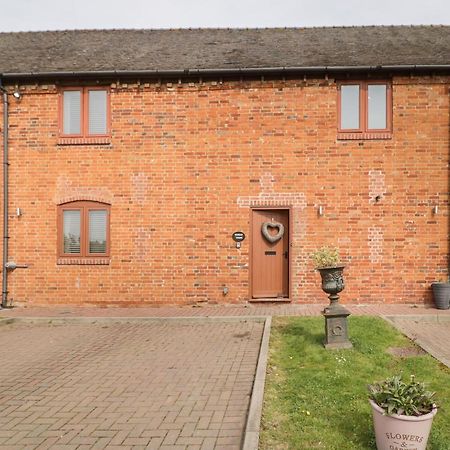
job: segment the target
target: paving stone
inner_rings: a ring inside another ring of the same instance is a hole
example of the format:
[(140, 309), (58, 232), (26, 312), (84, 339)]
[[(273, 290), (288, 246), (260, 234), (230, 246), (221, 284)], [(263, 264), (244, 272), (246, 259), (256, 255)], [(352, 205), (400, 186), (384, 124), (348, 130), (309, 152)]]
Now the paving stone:
[(446, 320), (441, 322), (427, 320), (426, 316), (419, 319), (410, 319), (402, 317), (400, 318), (391, 318), (391, 320), (396, 327), (425, 350), (450, 368), (450, 365), (450, 335), (450, 320)]
[(236, 450), (240, 448), (263, 327), (263, 322), (245, 320), (230, 322), (217, 320), (192, 323), (171, 321), (119, 321), (111, 323), (15, 323), (0, 327), (0, 339), (8, 344), (2, 352), (0, 376), (4, 381), (0, 395), (0, 449), (98, 449), (131, 448), (208, 450), (220, 444)]

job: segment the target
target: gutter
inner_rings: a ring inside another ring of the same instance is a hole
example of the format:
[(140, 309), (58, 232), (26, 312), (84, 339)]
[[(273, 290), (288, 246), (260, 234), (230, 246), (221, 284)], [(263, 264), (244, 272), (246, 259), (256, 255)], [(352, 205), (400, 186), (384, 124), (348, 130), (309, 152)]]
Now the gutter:
[(8, 72), (0, 75), (5, 79), (50, 78), (91, 77), (121, 77), (128, 76), (137, 77), (190, 76), (213, 75), (253, 75), (276, 74), (281, 74), (342, 73), (362, 72), (366, 71), (377, 72), (396, 71), (394, 72), (429, 71), (450, 71), (450, 64), (442, 65), (380, 65), (372, 66), (368, 65), (360, 66), (313, 66), (279, 67), (216, 68), (206, 69), (187, 69), (165, 70), (116, 70), (94, 71), (60, 71), (38, 72)]
[(8, 117), (8, 94), (5, 88), (3, 87), (1, 77), (0, 80), (0, 90), (3, 95), (3, 154), (3, 243), (2, 272), (2, 293), (1, 308), (7, 308), (8, 280), (7, 274), (8, 245), (9, 241), (8, 230), (8, 171), (9, 167), (8, 156), (8, 128), (9, 124)]

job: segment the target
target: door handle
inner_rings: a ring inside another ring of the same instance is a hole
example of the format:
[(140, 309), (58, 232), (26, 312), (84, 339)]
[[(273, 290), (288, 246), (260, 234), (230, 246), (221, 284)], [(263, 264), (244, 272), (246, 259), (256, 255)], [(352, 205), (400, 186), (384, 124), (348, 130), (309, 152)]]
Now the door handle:
[(287, 249), (284, 253), (285, 260), (286, 259), (288, 259), (288, 251)]

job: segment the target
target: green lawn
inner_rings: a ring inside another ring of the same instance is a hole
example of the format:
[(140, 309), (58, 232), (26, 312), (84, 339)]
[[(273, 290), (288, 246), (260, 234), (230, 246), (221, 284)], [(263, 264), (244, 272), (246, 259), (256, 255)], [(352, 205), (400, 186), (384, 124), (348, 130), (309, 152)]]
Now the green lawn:
[(427, 450), (450, 450), (450, 370), (427, 354), (406, 358), (394, 357), (386, 351), (390, 347), (413, 347), (414, 344), (381, 319), (372, 317), (349, 317), (349, 332), (354, 348), (350, 350), (332, 351), (323, 349), (324, 321), (322, 317), (309, 318), (275, 318), (272, 324), (269, 357), (260, 440), (260, 450), (294, 449), (359, 450), (376, 449), (370, 408), (367, 398), (367, 384), (401, 373), (406, 377), (415, 374), (418, 381), (425, 381), (431, 389), (437, 391), (436, 397), (440, 408), (435, 418)]

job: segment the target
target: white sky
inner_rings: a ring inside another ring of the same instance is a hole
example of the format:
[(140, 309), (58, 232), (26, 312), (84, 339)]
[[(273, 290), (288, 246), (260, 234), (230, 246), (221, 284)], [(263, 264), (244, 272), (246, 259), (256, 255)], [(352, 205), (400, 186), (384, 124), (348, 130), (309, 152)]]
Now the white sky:
[(158, 28), (203, 27), (250, 27), (355, 25), (424, 24), (443, 24), (450, 25), (450, 0), (220, 0), (50, 0), (0, 0), (0, 31), (17, 31), (86, 28)]

